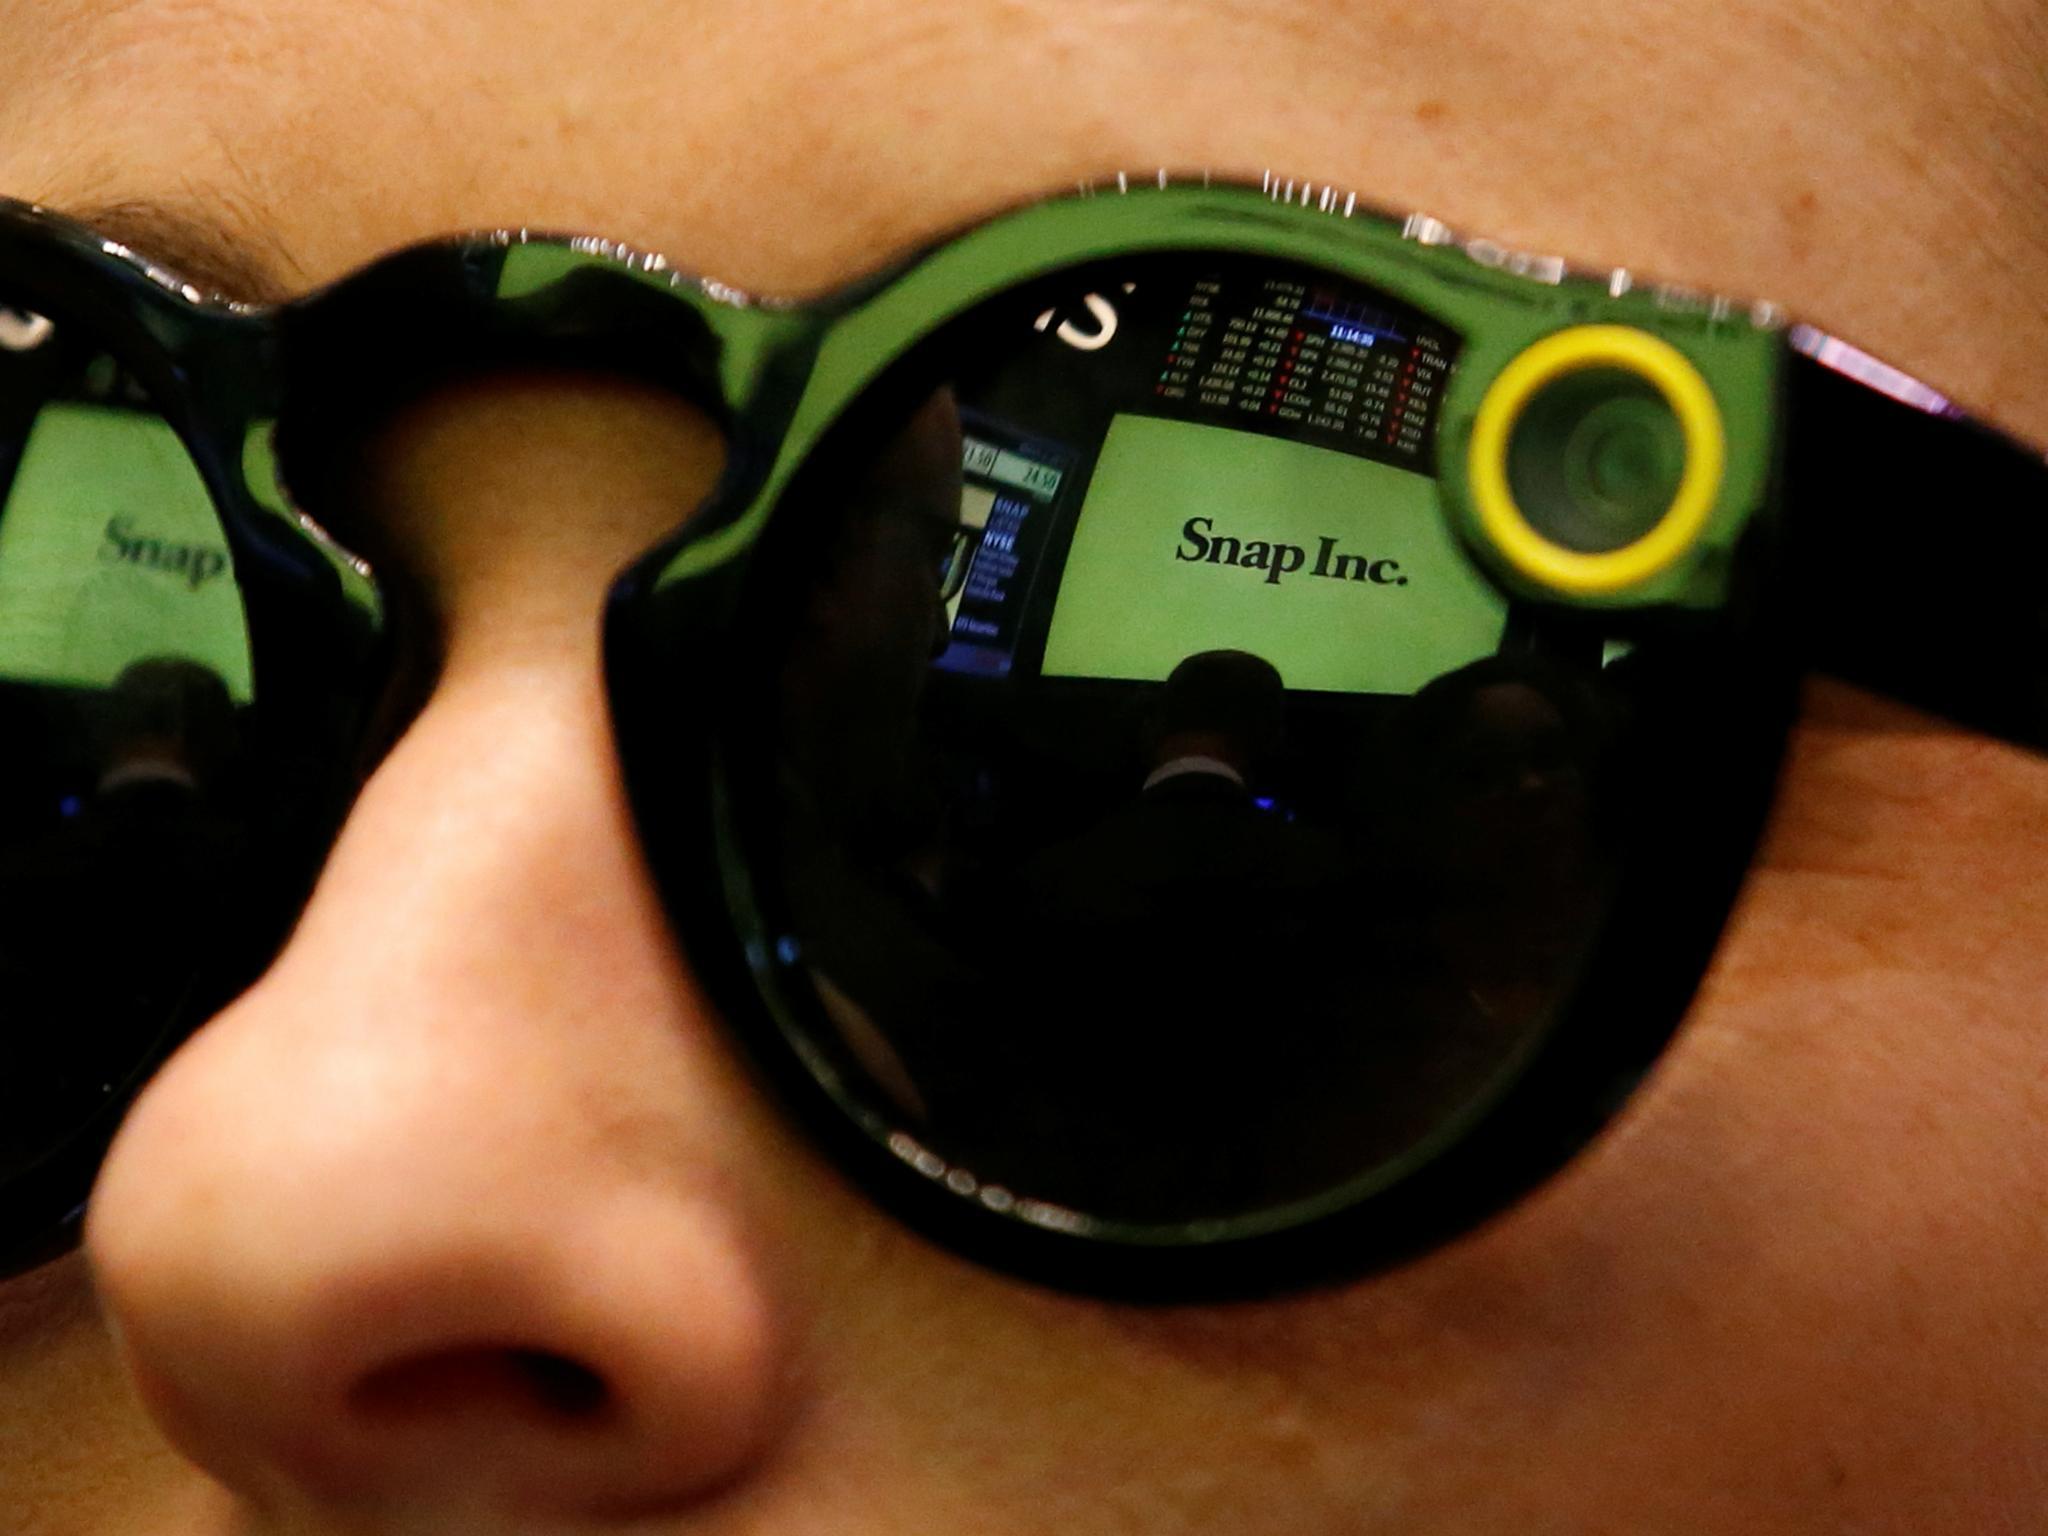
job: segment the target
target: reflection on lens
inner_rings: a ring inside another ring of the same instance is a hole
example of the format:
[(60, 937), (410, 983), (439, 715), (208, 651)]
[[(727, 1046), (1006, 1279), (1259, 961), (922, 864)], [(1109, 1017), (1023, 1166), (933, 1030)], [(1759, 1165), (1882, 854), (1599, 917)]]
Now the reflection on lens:
[[(776, 700), (772, 771), (737, 789), (764, 911), (809, 998), (794, 1044), (843, 1104), (916, 1167), (999, 1210), (1029, 1202), (1045, 1219), (1220, 1226), (1372, 1191), (1438, 1154), (1512, 1085), (1571, 1000), (1611, 906), (1634, 799), (1622, 785), (1664, 748), (1640, 693), (1655, 656), (1605, 667), (1602, 637), (1516, 609), (1468, 563), (1445, 520), (1434, 479), (1433, 439), (1458, 336), (1390, 298), (1312, 270), (1238, 256), (1171, 254), (1068, 273), (969, 314), (854, 409), (793, 484), (762, 540), (752, 610)], [(1632, 474), (1626, 445), (1589, 451), (1590, 474)]]
[[(210, 486), (161, 392), (180, 386), (158, 342), (106, 335), (93, 323), (8, 303), (0, 297), (0, 662), (0, 1078), (0, 1274), (46, 1255), (83, 1203), (101, 1151), (133, 1095), (177, 1042), (258, 973), (290, 927), (353, 793), (365, 727), (385, 663), (383, 603), (369, 570), (290, 514), (261, 510), (242, 485)], [(241, 447), (245, 473), (259, 389), (238, 389), (233, 349), (208, 351), (210, 419), (186, 398), (176, 418), (219, 466)]]
[(222, 883), (241, 859), (242, 715), (254, 698), (247, 616), (226, 538), (202, 481), (176, 435), (115, 361), (46, 320), (11, 330), (18, 344), (0, 354), (0, 706), (8, 747), (0, 768), (0, 1185), (36, 1165), (131, 1088), (189, 987), (203, 928), (217, 916)]

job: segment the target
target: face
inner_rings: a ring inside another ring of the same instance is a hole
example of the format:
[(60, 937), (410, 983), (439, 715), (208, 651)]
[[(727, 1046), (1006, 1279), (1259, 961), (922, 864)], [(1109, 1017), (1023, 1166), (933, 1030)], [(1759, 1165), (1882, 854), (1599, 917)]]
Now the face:
[[(425, 594), (443, 643), (419, 709), (369, 782), (288, 945), (264, 977), (184, 1048), (135, 1107), (95, 1196), (87, 1253), (0, 1290), (0, 1505), (40, 1532), (724, 1532), (1985, 1531), (2027, 1522), (2048, 1500), (2048, 1345), (2038, 1301), (2047, 1209), (2048, 765), (1820, 681), (1811, 684), (1772, 826), (1714, 970), (1677, 1043), (1614, 1129), (1543, 1190), (1482, 1230), (1398, 1271), (1271, 1303), (1139, 1310), (1033, 1290), (930, 1247), (869, 1206), (780, 1121), (739, 1067), (665, 926), (629, 830), (599, 684), (596, 617), (608, 580), (718, 474), (718, 435), (675, 401), (604, 379), (520, 375), (435, 394), (367, 444), (346, 513)], [(2038, 196), (2048, 39), (2021, 5), (1713, 7), (1633, 0), (1574, 21), (1538, 5), (949, 5), (744, 6), (354, 5), (5, 0), (0, 190), (84, 212), (175, 261), (191, 226), (216, 226), (243, 252), (251, 286), (296, 292), (413, 238), (493, 224), (602, 232), (758, 292), (804, 294), (847, 279), (966, 218), (1118, 167), (1275, 165), (1537, 247), (1777, 299), (1922, 374), (2015, 432), (2048, 439), (2048, 214)]]

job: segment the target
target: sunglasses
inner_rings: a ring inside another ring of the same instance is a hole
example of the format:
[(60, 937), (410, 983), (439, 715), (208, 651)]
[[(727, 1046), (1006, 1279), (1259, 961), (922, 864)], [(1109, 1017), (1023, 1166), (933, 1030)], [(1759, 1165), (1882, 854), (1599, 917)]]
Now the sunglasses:
[(760, 300), (606, 241), (501, 232), (408, 248), (308, 297), (270, 308), (228, 303), (54, 213), (0, 202), (0, 709), (8, 719), (0, 841), (0, 1262), (19, 1270), (71, 1242), (97, 1165), (126, 1106), (169, 1051), (270, 963), (423, 668), (404, 583), (336, 541), (368, 433), (435, 388), (504, 369), (596, 370), (670, 390), (717, 423), (729, 452), (714, 492), (614, 582), (602, 620), (607, 691), (632, 812), (676, 936), (762, 1083), (847, 1178), (931, 1241), (1043, 1283), (1134, 1301), (1250, 1295), (1368, 1272), (1465, 1231), (1557, 1170), (1617, 1112), (1683, 1018), (1757, 844), (1802, 672), (1815, 667), (2026, 746), (2048, 749), (2048, 465), (1893, 368), (1773, 310), (1519, 254), (1304, 183), (1231, 186), (1161, 176), (1005, 213), (855, 286), (802, 304)]

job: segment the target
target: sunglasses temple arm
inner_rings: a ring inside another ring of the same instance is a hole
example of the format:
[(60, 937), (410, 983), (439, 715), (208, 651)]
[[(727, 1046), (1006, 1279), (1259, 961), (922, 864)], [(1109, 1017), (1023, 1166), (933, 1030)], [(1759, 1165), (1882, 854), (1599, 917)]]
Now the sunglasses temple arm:
[(1795, 596), (1808, 662), (1818, 670), (2037, 751), (2048, 752), (2048, 459), (1931, 397), (1914, 404), (1809, 355), (1794, 354), (1786, 383), (1790, 429), (1782, 482)]

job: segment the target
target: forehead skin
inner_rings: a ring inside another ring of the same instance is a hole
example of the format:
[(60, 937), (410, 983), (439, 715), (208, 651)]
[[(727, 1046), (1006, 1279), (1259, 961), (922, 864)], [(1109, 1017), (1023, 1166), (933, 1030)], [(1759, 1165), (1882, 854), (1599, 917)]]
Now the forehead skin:
[(686, 266), (764, 291), (794, 293), (835, 283), (954, 223), (1108, 170), (1171, 165), (1299, 175), (1358, 188), (1379, 204), (1426, 210), (1515, 244), (1771, 298), (1936, 376), (1964, 401), (2042, 437), (2048, 325), (2035, 298), (2048, 255), (2048, 170), (2039, 151), (2048, 104), (2039, 73), (2048, 24), (2027, 0), (1915, 0), (1873, 11), (1874, 0), (1722, 5), (1640, 0), (1564, 15), (1537, 0), (1457, 0), (1435, 5), (1024, 0), (935, 8), (889, 0), (720, 7), (659, 0), (606, 4), (602, 19), (541, 1), (352, 4), (344, 17), (314, 0), (8, 0), (8, 90), (0, 114), (13, 191), (95, 203), (139, 192), (227, 219), (299, 285), (334, 276), (399, 241), (485, 224), (583, 229), (655, 246)]
[[(1812, 690), (1770, 840), (1701, 1003), (1647, 1090), (1589, 1155), (1508, 1216), (1424, 1263), (1324, 1294), (1264, 1305), (1140, 1312), (1031, 1291), (928, 1250), (838, 1187), (741, 1085), (722, 1090), (753, 1172), (740, 1182), (786, 1278), (799, 1406), (768, 1459), (683, 1531), (1300, 1532), (1979, 1532), (2025, 1528), (2048, 1503), (2048, 1341), (2038, 1300), (2048, 1223), (2048, 958), (2048, 770), (1823, 683)], [(511, 223), (603, 232), (761, 292), (827, 288), (960, 221), (1088, 175), (1161, 164), (1311, 176), (1523, 245), (1778, 301), (1902, 364), (2014, 430), (2048, 441), (2048, 39), (2032, 6), (1911, 1), (1362, 4), (983, 0), (954, 4), (386, 3), (0, 2), (0, 189), (64, 208), (147, 198), (227, 226), (288, 290), (318, 284), (401, 242), (458, 228)], [(0, 1509), (30, 1509), (33, 1534), (236, 1531), (222, 1494), (173, 1458), (139, 1417), (67, 1270), (0, 1336)], [(461, 530), (419, 531), (425, 565), (459, 559)]]

